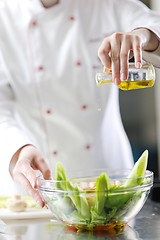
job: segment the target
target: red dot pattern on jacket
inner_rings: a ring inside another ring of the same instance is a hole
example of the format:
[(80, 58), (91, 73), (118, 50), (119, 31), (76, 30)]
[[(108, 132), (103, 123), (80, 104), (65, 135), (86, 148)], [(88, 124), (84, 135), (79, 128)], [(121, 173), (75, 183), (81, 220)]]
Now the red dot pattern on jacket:
[(75, 17), (74, 16), (71, 16), (70, 15), (69, 20), (74, 21), (75, 19)]
[(75, 64), (77, 66), (81, 66), (81, 64), (82, 66), (81, 61), (77, 60)]
[(56, 151), (53, 151), (53, 155), (56, 155), (54, 156), (58, 155), (58, 151), (54, 150)]
[(44, 69), (45, 68), (41, 65), (37, 67), (38, 72), (39, 71), (43, 71)]
[[(38, 72), (39, 71), (43, 71), (44, 69), (45, 68), (41, 65), (37, 67)], [(77, 60), (75, 63), (76, 66), (81, 66), (82, 64), (80, 60)], [(92, 149), (91, 148), (91, 146), (92, 145), (89, 144), (85, 145), (85, 149), (88, 150)], [(81, 107), (82, 110), (85, 110), (89, 107), (85, 104), (83, 104)], [(35, 20), (34, 19), (31, 23), (32, 26), (37, 26), (37, 21)], [(55, 150), (51, 153), (55, 156), (59, 155), (58, 154), (58, 151), (56, 150)], [(75, 19), (75, 17), (73, 16), (69, 16), (69, 20), (72, 21), (76, 20)], [(50, 113), (51, 115), (52, 113), (51, 109), (47, 109), (46, 112), (49, 116)], [(92, 67), (95, 68), (97, 67)]]
[(31, 23), (32, 26), (36, 26), (37, 25), (37, 21), (35, 20), (34, 19)]
[(85, 104), (81, 106), (82, 111), (83, 110), (85, 110), (89, 107)]
[(89, 144), (88, 144), (85, 146), (86, 150), (90, 150), (91, 149), (91, 145)]
[(52, 113), (51, 109), (47, 109), (46, 112), (47, 114), (51, 114)]

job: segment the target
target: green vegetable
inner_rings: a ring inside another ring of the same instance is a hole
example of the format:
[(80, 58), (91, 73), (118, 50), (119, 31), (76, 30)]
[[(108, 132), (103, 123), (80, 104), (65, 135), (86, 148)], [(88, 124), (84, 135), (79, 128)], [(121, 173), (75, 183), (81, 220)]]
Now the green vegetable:
[(86, 196), (82, 190), (76, 184), (74, 185), (69, 181), (67, 180), (65, 170), (63, 164), (60, 162), (58, 162), (56, 166), (56, 181), (60, 181), (58, 182), (57, 183), (57, 188), (64, 190), (65, 190), (68, 192), (68, 196), (71, 199), (74, 206), (78, 213), (80, 218), (82, 219), (85, 218), (88, 222), (90, 219), (90, 214), (88, 200), (87, 202)]
[(108, 192), (111, 186), (110, 185), (110, 181), (108, 175), (105, 173), (103, 173), (97, 178), (96, 183), (96, 192), (95, 203), (94, 210), (95, 210), (97, 214), (101, 215), (104, 209), (105, 204), (107, 195), (107, 190)]
[(91, 215), (92, 223), (96, 224), (97, 223), (102, 223), (102, 224), (111, 218), (114, 212), (113, 208), (112, 210), (113, 211), (107, 214), (106, 214), (105, 210), (105, 206), (108, 192), (111, 186), (109, 177), (108, 176), (106, 173), (101, 173), (101, 175), (96, 179), (95, 190), (95, 197), (93, 206), (91, 209)]
[(145, 150), (138, 160), (135, 164), (125, 184), (124, 183), (124, 187), (131, 187), (142, 184), (143, 180), (142, 176), (143, 177), (144, 177), (148, 162), (148, 150)]
[(57, 162), (55, 174), (55, 180), (57, 181), (56, 183), (56, 187), (59, 189), (65, 190), (67, 189), (66, 182), (67, 179), (64, 166), (63, 165), (61, 162)]
[[(140, 157), (134, 166), (128, 177), (124, 183), (120, 185), (115, 185), (110, 179), (106, 172), (103, 172), (96, 178), (94, 195), (91, 189), (82, 189), (76, 181), (67, 178), (64, 166), (61, 162), (58, 162), (56, 166), (55, 180), (57, 181), (56, 185), (56, 189), (65, 191), (58, 198), (59, 192), (57, 194), (57, 203), (55, 200), (55, 208), (58, 212), (58, 206), (62, 205), (61, 209), (68, 214), (68, 217), (73, 224), (86, 225), (92, 227), (96, 225), (103, 225), (109, 223), (110, 221), (121, 220), (128, 210), (134, 206), (141, 197), (143, 193), (143, 190), (133, 190), (132, 187), (139, 185), (143, 185), (145, 181), (144, 177), (147, 166), (148, 160), (148, 150), (146, 150)], [(64, 209), (69, 209), (68, 211)], [(61, 215), (66, 215), (62, 213)]]
[[(125, 204), (126, 204), (130, 205), (130, 201), (132, 204), (134, 198), (138, 200), (141, 196), (142, 191), (139, 192), (131, 190), (129, 189), (131, 188), (138, 185), (141, 185), (143, 181), (145, 173), (147, 167), (148, 157), (148, 150), (145, 150), (144, 153), (143, 153), (135, 164), (131, 172), (127, 178), (126, 182), (122, 185), (114, 188), (114, 192), (111, 191), (108, 195), (107, 204), (107, 208), (110, 208), (117, 207), (117, 210), (124, 208)], [(117, 192), (120, 190), (122, 192)], [(121, 190), (125, 189), (124, 190), (124, 191)]]

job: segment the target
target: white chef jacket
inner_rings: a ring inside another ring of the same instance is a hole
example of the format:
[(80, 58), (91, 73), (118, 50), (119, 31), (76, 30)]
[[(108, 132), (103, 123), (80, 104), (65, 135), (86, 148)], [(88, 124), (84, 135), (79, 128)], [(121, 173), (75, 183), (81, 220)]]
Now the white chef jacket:
[(107, 84), (98, 89), (95, 80), (95, 71), (102, 71), (102, 66), (97, 55), (97, 51), (104, 37), (118, 31), (130, 31), (138, 27), (147, 27), (160, 36), (160, 17), (138, 1), (134, 0), (62, 0), (51, 8), (44, 8), (39, 0), (1, 0), (0, 5), (0, 172), (0, 194), (12, 193), (13, 184), (9, 184), (9, 174), (8, 169), (10, 160), (15, 152), (21, 147), (27, 144), (33, 144), (43, 152), (53, 170), (57, 161), (62, 161), (67, 170), (75, 170), (79, 169), (83, 171), (93, 168), (131, 168), (133, 164), (132, 151), (121, 121), (118, 100), (118, 88), (113, 84)]

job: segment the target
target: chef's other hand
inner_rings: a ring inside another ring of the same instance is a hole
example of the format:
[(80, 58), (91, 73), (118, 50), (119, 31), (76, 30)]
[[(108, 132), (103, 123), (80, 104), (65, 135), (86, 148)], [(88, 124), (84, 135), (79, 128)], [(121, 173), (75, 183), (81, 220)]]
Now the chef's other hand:
[(47, 163), (42, 155), (38, 150), (38, 149), (31, 145), (26, 145), (17, 151), (13, 157), (10, 164), (10, 171), (11, 175), (15, 181), (17, 181), (28, 193), (30, 195), (35, 199), (38, 204), (42, 207), (44, 206), (44, 202), (38, 190), (37, 192), (36, 185), (36, 179), (37, 181), (36, 174), (36, 170), (39, 170), (42, 174), (45, 180), (46, 179), (51, 179), (51, 172)]
[(140, 68), (141, 68), (142, 64), (142, 50), (150, 51), (154, 51), (158, 46), (159, 42), (155, 34), (149, 30), (144, 28), (140, 28), (127, 33), (117, 32), (105, 38), (102, 43), (98, 50), (98, 55), (102, 63), (106, 69), (107, 70), (108, 69), (112, 70), (112, 79), (115, 84), (119, 85), (121, 81), (122, 80), (126, 80), (128, 77), (128, 63), (130, 58), (134, 56), (135, 63), (135, 67)]

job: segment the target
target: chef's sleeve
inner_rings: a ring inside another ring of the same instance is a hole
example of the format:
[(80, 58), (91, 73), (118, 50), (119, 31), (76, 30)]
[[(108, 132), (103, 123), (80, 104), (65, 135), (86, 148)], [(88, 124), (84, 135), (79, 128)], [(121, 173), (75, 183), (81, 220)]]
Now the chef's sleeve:
[(14, 93), (10, 83), (12, 81), (9, 73), (7, 70), (7, 64), (5, 64), (1, 54), (0, 55), (0, 163), (3, 168), (8, 167), (9, 167), (9, 163), (11, 159), (15, 152), (23, 146), (28, 144), (32, 144), (32, 143), (24, 134), (22, 130), (16, 121), (15, 117), (15, 112), (14, 107), (16, 103)]
[[(156, 34), (160, 42), (160, 14), (150, 9), (145, 5), (141, 2), (137, 0), (120, 0), (121, 4), (119, 4), (119, 8), (116, 9), (117, 13), (117, 20), (121, 30), (122, 31), (128, 32), (138, 28), (146, 28), (150, 30)], [(156, 67), (160, 68), (160, 43), (159, 46), (156, 50), (151, 52), (147, 51), (143, 51), (143, 59), (149, 62), (150, 62)]]

